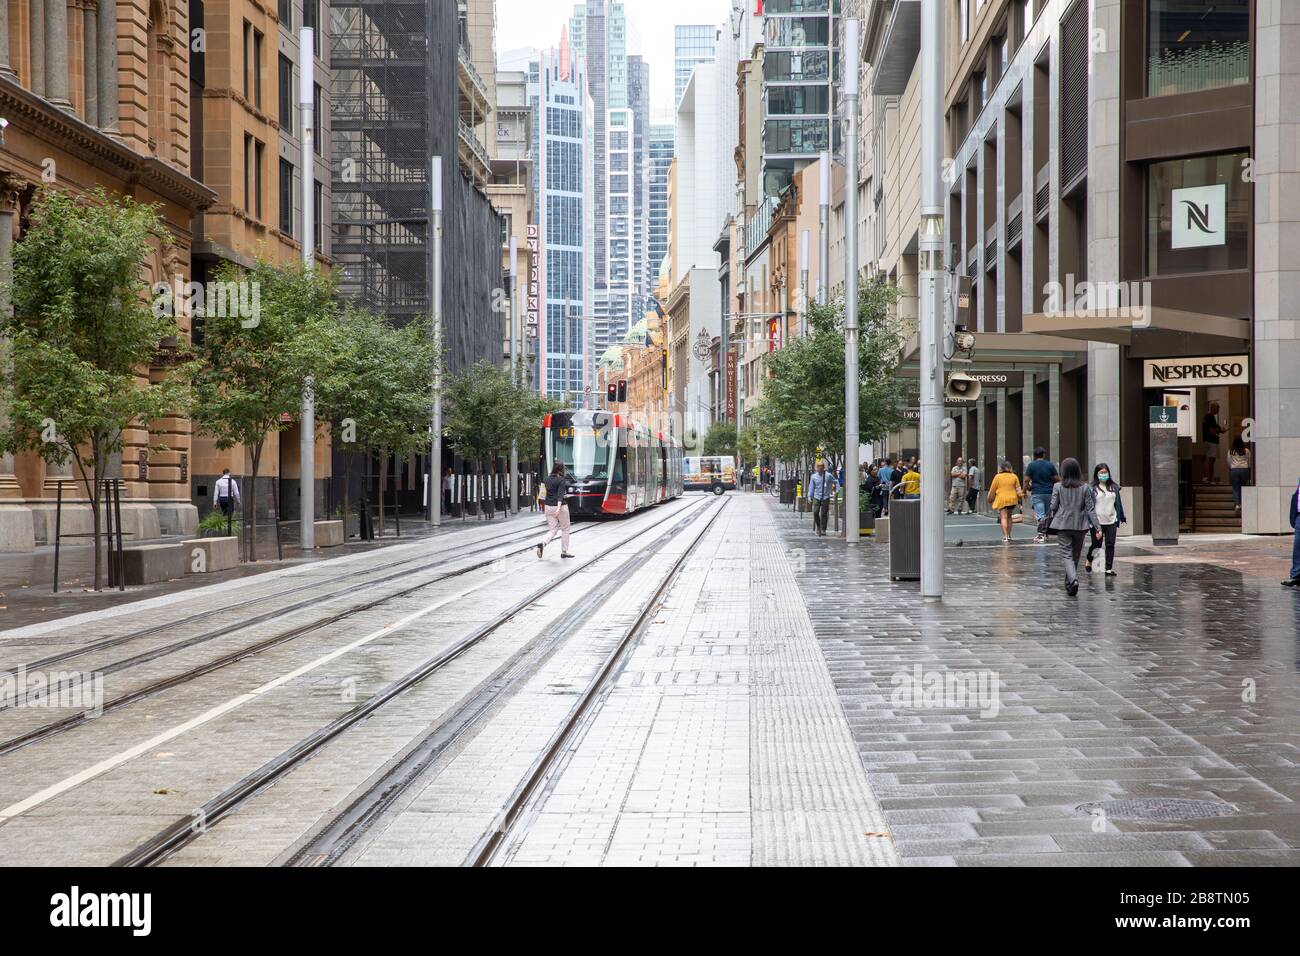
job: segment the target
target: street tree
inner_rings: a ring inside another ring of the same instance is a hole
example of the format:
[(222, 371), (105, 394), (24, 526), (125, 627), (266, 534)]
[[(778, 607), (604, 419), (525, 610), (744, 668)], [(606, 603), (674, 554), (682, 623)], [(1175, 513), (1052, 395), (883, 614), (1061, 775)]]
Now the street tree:
[(32, 450), (48, 463), (61, 465), (71, 459), (93, 509), (94, 589), (101, 589), (102, 489), (112, 458), (122, 452), (127, 429), (145, 427), (150, 420), (183, 413), (189, 405), (184, 363), (161, 361), (160, 344), (177, 333), (174, 320), (151, 309), (144, 265), (155, 248), (171, 241), (155, 208), (109, 195), (100, 187), (84, 200), (50, 188), (40, 191), (32, 208), (29, 229), (14, 249), (13, 310), (0, 309), (0, 340), (8, 339), (12, 374), (0, 377), (0, 407), (9, 406), (7, 421), (0, 421), (0, 450)]
[[(436, 353), (424, 327), (416, 322), (396, 328), (371, 311), (347, 307), (341, 312), (330, 340), (331, 352), (324, 371), (316, 377), (317, 411), (335, 423), (333, 445), (337, 450), (377, 457), (379, 464), (379, 533), (382, 538), (389, 456), (401, 459), (428, 449), (432, 404), (431, 384)], [(348, 471), (344, 472), (343, 496), (345, 528), (348, 518)], [(430, 476), (430, 493), (438, 494), (438, 476)]]
[[(204, 335), (195, 348), (198, 361), (192, 375), (195, 403), (193, 417), (196, 427), (213, 438), (218, 450), (241, 446), (247, 450), (251, 467), (248, 492), (248, 559), (256, 561), (257, 485), (266, 441), (299, 420), (304, 381), (307, 376), (327, 376), (336, 351), (333, 342), (338, 324), (334, 281), (329, 274), (297, 263), (282, 267), (260, 260), (247, 271), (229, 264), (217, 272), (214, 281), (247, 290), (241, 298), (260, 303), (255, 316), (236, 308), (211, 308), (202, 316)], [(303, 488), (301, 494), (312, 494), (315, 490)]]
[[(845, 410), (844, 303), (841, 298), (824, 305), (809, 301), (807, 312), (808, 334), (763, 357), (769, 377), (764, 384), (764, 396), (755, 413), (763, 450), (800, 459), (806, 467), (821, 449), (835, 470), (843, 459)], [(860, 283), (857, 303), (859, 331), (859, 433), (865, 441), (879, 439), (902, 424), (902, 411), (914, 399), (915, 387), (896, 376), (907, 330), (892, 308), (898, 297), (897, 287), (881, 279), (867, 279)]]
[(718, 421), (711, 424), (709, 429), (704, 437), (702, 445), (702, 454), (706, 456), (736, 456), (738, 431), (734, 422)]

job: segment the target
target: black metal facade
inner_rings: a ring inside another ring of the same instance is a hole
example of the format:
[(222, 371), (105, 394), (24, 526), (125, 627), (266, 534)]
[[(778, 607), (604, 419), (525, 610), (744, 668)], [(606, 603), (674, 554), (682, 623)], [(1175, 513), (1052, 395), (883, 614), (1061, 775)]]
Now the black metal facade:
[(429, 232), (431, 157), (443, 157), (443, 327), (448, 369), (454, 372), (481, 360), (500, 360), (500, 315), (492, 311), (494, 291), (501, 287), (501, 220), (485, 195), (460, 173), (457, 160), (459, 106), (457, 82), (458, 26), (456, 0), (332, 0), (332, 60), (335, 71), (333, 185), (334, 255), (339, 264), (341, 293), (399, 324), (429, 320), (432, 266)]

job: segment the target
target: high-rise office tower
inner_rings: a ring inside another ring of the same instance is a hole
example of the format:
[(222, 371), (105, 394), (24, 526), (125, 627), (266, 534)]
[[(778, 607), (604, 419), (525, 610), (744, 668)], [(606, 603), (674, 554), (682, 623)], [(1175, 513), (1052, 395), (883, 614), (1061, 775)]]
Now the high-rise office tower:
[(675, 25), (674, 50), (674, 108), (679, 101), (694, 68), (697, 63), (713, 62), (716, 51), (717, 27), (709, 24), (699, 25), (679, 25)]
[(648, 67), (640, 58), (627, 56), (627, 22), (624, 3), (607, 0), (592, 0), (576, 6), (570, 22), (570, 38), (581, 36), (581, 43), (574, 42), (574, 51), (585, 58), (587, 88), (592, 109), (591, 244), (591, 332), (597, 354), (620, 342), (630, 326), (642, 316), (650, 280), (645, 267), (648, 230)]
[(647, 253), (650, 288), (653, 288), (663, 261), (668, 253), (669, 210), (668, 197), (668, 181), (670, 168), (674, 154), (674, 128), (672, 124), (657, 124), (650, 127), (649, 140), (649, 201)]
[(590, 357), (588, 348), (589, 292), (586, 281), (590, 215), (586, 189), (592, 149), (584, 65), (570, 44), (566, 28), (559, 47), (544, 52), (529, 70), (529, 99), (533, 105), (534, 129), (532, 168), (537, 232), (534, 264), (539, 276), (537, 286), (528, 297), (528, 321), (538, 321), (539, 390), (544, 394), (582, 405), (589, 379)]
[(763, 183), (766, 196), (777, 197), (789, 183), (794, 171), (817, 159), (820, 151), (839, 149), (838, 125), (832, 122), (834, 89), (839, 75), (837, 41), (837, 5), (827, 0), (771, 0), (763, 5), (764, 27), (763, 75), (766, 93), (763, 122)]

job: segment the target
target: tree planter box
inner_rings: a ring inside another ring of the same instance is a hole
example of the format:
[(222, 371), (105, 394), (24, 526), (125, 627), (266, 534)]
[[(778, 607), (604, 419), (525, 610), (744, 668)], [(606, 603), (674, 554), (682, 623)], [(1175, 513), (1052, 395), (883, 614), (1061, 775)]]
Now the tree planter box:
[(240, 553), (238, 537), (207, 537), (184, 541), (182, 545), (186, 556), (186, 572), (191, 574), (221, 571), (236, 567), (239, 563)]
[(342, 546), (345, 540), (344, 525), (342, 520), (314, 522), (315, 548), (328, 548)]
[(184, 577), (188, 570), (190, 553), (185, 544), (143, 545), (123, 548), (121, 565), (124, 581), (127, 586), (139, 586)]

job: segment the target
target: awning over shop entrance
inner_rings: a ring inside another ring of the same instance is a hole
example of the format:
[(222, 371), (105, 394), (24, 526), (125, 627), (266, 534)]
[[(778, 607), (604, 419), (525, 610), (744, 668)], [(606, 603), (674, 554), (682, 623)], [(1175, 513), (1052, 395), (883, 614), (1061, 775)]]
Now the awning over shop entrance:
[(1102, 342), (1130, 346), (1143, 337), (1163, 338), (1172, 333), (1179, 336), (1201, 336), (1224, 340), (1223, 345), (1243, 346), (1250, 340), (1250, 320), (1156, 307), (1151, 307), (1139, 318), (1118, 317), (1110, 310), (1081, 310), (1062, 315), (1037, 313), (1023, 315), (1024, 331), (1063, 339)]

